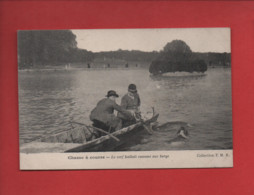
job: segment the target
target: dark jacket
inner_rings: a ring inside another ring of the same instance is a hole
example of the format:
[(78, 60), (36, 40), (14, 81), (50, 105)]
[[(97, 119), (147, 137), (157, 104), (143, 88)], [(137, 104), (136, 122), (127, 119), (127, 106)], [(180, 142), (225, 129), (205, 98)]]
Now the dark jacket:
[(102, 122), (109, 126), (115, 126), (116, 120), (117, 122), (117, 118), (114, 114), (114, 110), (116, 110), (121, 113), (125, 116), (127, 117), (131, 117), (131, 113), (127, 111), (123, 108), (115, 103), (115, 102), (108, 98), (103, 98), (105, 99), (100, 100), (97, 105), (92, 111), (90, 115), (90, 120), (97, 120)]
[(133, 97), (130, 97), (130, 96), (128, 93), (124, 95), (121, 100), (121, 107), (126, 109), (127, 110), (135, 110), (139, 107), (141, 103), (140, 98), (138, 93), (133, 94)]

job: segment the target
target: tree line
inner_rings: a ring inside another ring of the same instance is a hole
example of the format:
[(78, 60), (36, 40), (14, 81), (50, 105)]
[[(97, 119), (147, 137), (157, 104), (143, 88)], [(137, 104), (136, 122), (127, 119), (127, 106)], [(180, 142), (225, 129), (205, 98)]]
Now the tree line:
[(120, 49), (116, 51), (100, 52), (98, 52), (94, 53), (94, 58), (98, 58), (103, 59), (101, 58), (112, 59), (117, 59), (127, 61), (125, 62), (132, 61), (145, 61), (150, 62), (154, 59), (159, 55), (159, 52), (155, 51), (150, 52), (146, 52), (137, 50), (130, 50), (132, 51), (126, 50), (122, 50)]
[(76, 62), (89, 61), (93, 59), (93, 53), (86, 50), (77, 48), (76, 36), (69, 30), (58, 30), (54, 31), (50, 30), (35, 30), (31, 31), (18, 31), (18, 62), (20, 68), (34, 68), (44, 66), (60, 65), (63, 64)]
[[(177, 66), (172, 64), (178, 64), (180, 70), (188, 68), (196, 63), (196, 67), (201, 67), (203, 63), (202, 60), (209, 65), (224, 65), (230, 63), (230, 54), (226, 53), (196, 53), (192, 52), (188, 45), (186, 45), (183, 41), (177, 40), (170, 43), (166, 44), (162, 51), (158, 52), (157, 51), (147, 52), (136, 50), (129, 51), (120, 49), (116, 51), (100, 52), (93, 52), (77, 48), (76, 36), (69, 30), (35, 30), (31, 31), (18, 31), (18, 60), (19, 68), (38, 68), (48, 66), (55, 66), (64, 65), (68, 63), (82, 63), (86, 68), (88, 63), (91, 63), (97, 59), (110, 59), (111, 61), (115, 61), (119, 60), (127, 62), (147, 62), (151, 63), (150, 68), (151, 71), (159, 69), (163, 66), (163, 62), (167, 68), (162, 69), (167, 69), (174, 70)], [(190, 60), (194, 62), (190, 64)], [(201, 68), (202, 71), (205, 70)]]
[(227, 53), (204, 53), (192, 52), (191, 48), (182, 40), (174, 40), (171, 42), (166, 44), (163, 49), (155, 60), (153, 60), (149, 68), (150, 73), (155, 74), (153, 75), (169, 72), (185, 71), (186, 72), (202, 72), (202, 73), (206, 71), (208, 65), (219, 65), (223, 66), (230, 65), (231, 61), (230, 62), (231, 55)]

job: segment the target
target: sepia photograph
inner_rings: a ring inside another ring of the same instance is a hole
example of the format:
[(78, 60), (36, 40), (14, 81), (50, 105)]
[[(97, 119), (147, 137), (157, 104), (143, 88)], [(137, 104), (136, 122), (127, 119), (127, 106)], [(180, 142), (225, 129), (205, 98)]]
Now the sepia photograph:
[(203, 167), (233, 167), (232, 120), (231, 77), (231, 47), (230, 28), (165, 28), (163, 29), (100, 29), (78, 30), (22, 30), (17, 32), (18, 40), (19, 129), (20, 169), (91, 169), (124, 168), (180, 168)]

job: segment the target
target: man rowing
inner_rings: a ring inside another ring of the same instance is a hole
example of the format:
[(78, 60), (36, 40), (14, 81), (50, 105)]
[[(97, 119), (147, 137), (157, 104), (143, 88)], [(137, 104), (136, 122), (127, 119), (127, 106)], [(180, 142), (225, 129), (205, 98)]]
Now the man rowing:
[(121, 100), (121, 107), (132, 113), (132, 115), (135, 117), (127, 117), (123, 114), (120, 112), (119, 111), (117, 116), (122, 119), (122, 125), (124, 126), (128, 126), (135, 123), (136, 121), (141, 119), (140, 109), (140, 105), (141, 103), (139, 95), (137, 92), (137, 88), (135, 84), (131, 84), (128, 86), (128, 90), (127, 94), (124, 95)]
[(132, 113), (128, 111), (120, 106), (116, 103), (116, 98), (120, 96), (113, 90), (109, 90), (106, 96), (106, 97), (99, 101), (96, 106), (91, 112), (90, 116), (90, 120), (93, 121), (93, 126), (104, 130), (113, 132), (114, 131), (121, 129), (122, 125), (122, 120), (114, 115), (114, 110), (118, 111), (118, 113), (120, 113), (126, 118), (130, 120), (133, 118)]

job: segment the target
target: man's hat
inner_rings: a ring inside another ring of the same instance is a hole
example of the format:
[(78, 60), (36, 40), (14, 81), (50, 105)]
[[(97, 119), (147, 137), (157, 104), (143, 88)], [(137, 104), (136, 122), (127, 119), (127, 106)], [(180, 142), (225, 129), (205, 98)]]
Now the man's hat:
[(137, 92), (136, 85), (134, 84), (130, 84), (128, 87), (128, 91), (133, 93)]
[(108, 92), (106, 96), (107, 97), (113, 96), (118, 97), (120, 96), (115, 92), (117, 91), (111, 90), (109, 91)]

